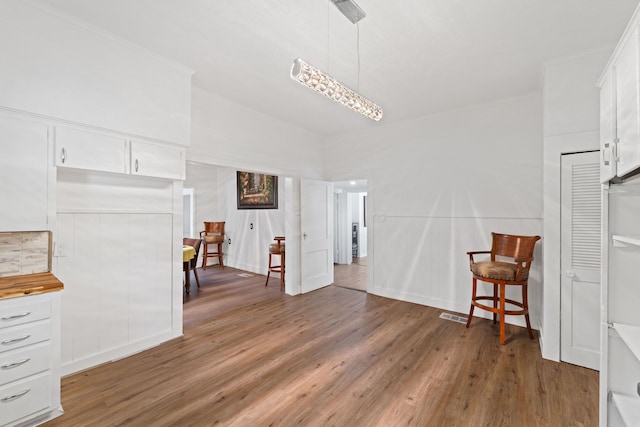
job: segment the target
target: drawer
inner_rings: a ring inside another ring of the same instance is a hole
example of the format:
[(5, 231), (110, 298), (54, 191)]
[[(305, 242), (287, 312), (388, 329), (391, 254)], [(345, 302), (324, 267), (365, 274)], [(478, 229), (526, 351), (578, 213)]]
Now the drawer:
[(0, 329), (0, 353), (40, 342), (49, 340), (51, 335), (51, 324), (49, 319), (41, 321), (30, 323), (9, 328)]
[(46, 371), (50, 368), (51, 350), (50, 341), (29, 346), (15, 350), (0, 353), (0, 386), (4, 385), (13, 381)]
[(16, 298), (12, 298), (0, 301), (0, 328), (4, 328), (12, 326), (49, 318), (51, 315), (51, 303), (48, 295), (39, 295), (35, 296), (29, 296)]
[(6, 386), (0, 387), (0, 425), (4, 425), (8, 423), (28, 416), (51, 406), (51, 378), (49, 373), (44, 373), (32, 377), (12, 383)]

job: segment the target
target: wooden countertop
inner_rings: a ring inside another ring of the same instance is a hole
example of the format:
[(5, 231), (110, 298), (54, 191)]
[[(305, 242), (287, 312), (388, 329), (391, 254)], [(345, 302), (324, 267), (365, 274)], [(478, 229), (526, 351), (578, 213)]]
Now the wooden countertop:
[(6, 277), (0, 277), (0, 299), (4, 299), (28, 295), (40, 294), (47, 292), (58, 291), (63, 289), (63, 283), (58, 280), (51, 272), (41, 273)]

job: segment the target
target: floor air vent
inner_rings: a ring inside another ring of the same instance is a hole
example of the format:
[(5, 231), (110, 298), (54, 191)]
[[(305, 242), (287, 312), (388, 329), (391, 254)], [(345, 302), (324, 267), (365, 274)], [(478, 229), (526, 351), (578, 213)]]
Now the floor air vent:
[(443, 319), (454, 321), (460, 323), (466, 324), (467, 320), (467, 317), (455, 315), (443, 312), (439, 317)]
[(246, 273), (241, 273), (237, 275), (244, 278), (246, 278), (253, 277), (254, 275)]

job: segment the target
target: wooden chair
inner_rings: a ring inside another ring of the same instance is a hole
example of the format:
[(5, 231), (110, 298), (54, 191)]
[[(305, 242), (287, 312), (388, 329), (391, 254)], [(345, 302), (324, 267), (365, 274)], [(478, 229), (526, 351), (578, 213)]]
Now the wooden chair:
[[(285, 267), (285, 246), (284, 237), (278, 236), (274, 238), (275, 242), (269, 245), (269, 258), (267, 280), (266, 278), (265, 286), (267, 286), (269, 278), (271, 272), (276, 272), (280, 274), (280, 287), (282, 292), (284, 289)], [(274, 266), (272, 262), (273, 256), (280, 256), (280, 265)]]
[[(500, 318), (500, 344), (505, 345), (505, 315), (524, 315), (529, 336), (533, 340), (533, 335), (529, 318), (527, 290), (530, 267), (533, 260), (534, 246), (541, 236), (523, 236), (492, 233), (492, 251), (483, 251), (467, 252), (470, 258), (470, 268), (473, 273), (471, 307), (466, 325), (467, 329), (471, 322), (475, 306), (476, 307), (492, 312), (494, 324), (498, 314)], [(477, 280), (493, 283), (493, 296), (477, 295)], [(522, 290), (522, 302), (506, 298), (506, 286), (520, 286)], [(490, 254), (490, 261), (476, 262), (473, 257), (478, 254)], [(506, 310), (506, 304), (515, 305), (521, 309)], [(479, 302), (484, 300), (492, 301), (492, 306), (485, 305)]]
[(222, 247), (224, 240), (224, 232), (225, 222), (208, 222), (204, 221), (205, 231), (200, 232), (200, 236), (203, 241), (204, 247), (202, 267), (206, 271), (208, 257), (209, 258), (213, 257), (218, 259), (219, 265), (224, 268)]
[[(190, 271), (193, 271), (196, 281), (198, 289), (200, 287), (199, 278), (197, 272), (197, 262), (199, 251), (201, 244), (201, 240), (199, 239), (183, 238), (183, 245), (192, 246), (195, 250), (195, 256), (189, 262), (185, 262), (183, 267), (183, 271), (190, 275)], [(187, 293), (189, 293), (189, 289), (187, 289)]]

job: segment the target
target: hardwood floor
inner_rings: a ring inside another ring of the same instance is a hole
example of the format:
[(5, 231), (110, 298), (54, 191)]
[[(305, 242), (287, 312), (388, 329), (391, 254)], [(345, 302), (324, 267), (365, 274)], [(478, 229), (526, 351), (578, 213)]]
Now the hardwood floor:
[(597, 426), (598, 373), (582, 368), (541, 359), (538, 341), (529, 339), (525, 329), (507, 325), (509, 340), (505, 346), (498, 345), (498, 328), (488, 321), (476, 318), (468, 331), (463, 324), (437, 318), (442, 310), (388, 299), (335, 286), (293, 297), (280, 293), (277, 283), (265, 288), (265, 276), (239, 277), (240, 271), (228, 267), (199, 270), (202, 288), (193, 288), (184, 305), (184, 337), (139, 354), (64, 378), (62, 382), (62, 402), (66, 413), (45, 426), (103, 426), (120, 425), (143, 426), (453, 426)]
[(362, 291), (366, 292), (366, 280), (367, 268), (366, 257), (361, 257), (359, 258), (354, 258), (352, 264), (347, 265), (339, 264), (334, 264), (334, 282), (336, 286)]

